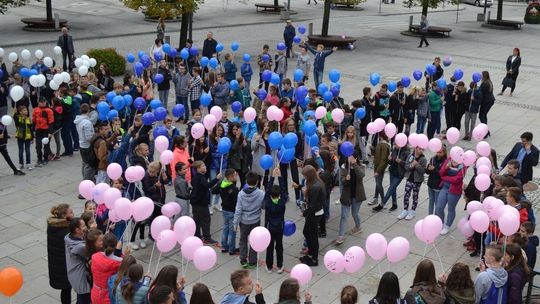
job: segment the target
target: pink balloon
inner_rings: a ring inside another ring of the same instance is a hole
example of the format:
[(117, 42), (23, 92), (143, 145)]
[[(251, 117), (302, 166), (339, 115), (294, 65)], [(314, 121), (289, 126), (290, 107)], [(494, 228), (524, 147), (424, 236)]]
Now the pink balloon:
[(464, 152), (462, 148), (458, 146), (454, 146), (450, 149), (450, 153), (449, 153), (452, 160), (459, 164), (463, 163), (463, 159), (462, 156)]
[(138, 165), (136, 166), (135, 167), (137, 174), (137, 181), (141, 181), (144, 177), (146, 172), (144, 168), (141, 166)]
[(492, 165), (490, 159), (487, 157), (479, 157), (476, 162), (476, 166), (478, 167), (482, 165), (487, 165), (490, 169)]
[(161, 208), (161, 213), (166, 216), (170, 218), (171, 218), (177, 214), (176, 212), (177, 208), (176, 208), (175, 204), (178, 205), (179, 208), (181, 208), (177, 203), (173, 202), (171, 202), (164, 204)]
[(397, 129), (397, 128), (394, 123), (389, 123), (385, 125), (384, 131), (385, 133), (388, 138), (392, 138), (396, 135)]
[(328, 250), (324, 256), (324, 264), (327, 270), (328, 270), (333, 273), (342, 273), (345, 268), (345, 259), (343, 255), (339, 251), (335, 250)]
[(109, 210), (114, 209), (116, 200), (122, 197), (122, 195), (121, 191), (116, 188), (110, 188), (106, 190), (105, 191), (103, 195), (103, 199), (106, 206)]
[(212, 248), (208, 246), (202, 246), (195, 251), (194, 256), (193, 263), (196, 269), (200, 271), (206, 271), (210, 269), (215, 265), (217, 260), (217, 256), (215, 250)]
[(349, 273), (354, 273), (360, 270), (364, 264), (366, 256), (364, 251), (361, 247), (357, 246), (352, 246), (344, 253), (345, 263), (345, 271)]
[(418, 134), (417, 137), (417, 144), (420, 148), (424, 149), (428, 148), (429, 144), (429, 140), (427, 136), (424, 134)]
[(156, 246), (161, 253), (166, 253), (170, 251), (175, 247), (176, 243), (175, 235), (173, 231), (169, 229), (167, 229), (159, 233), (157, 238), (156, 239)]
[(422, 226), (423, 224), (423, 220), (418, 220), (420, 221), (417, 221), (414, 227), (414, 231), (417, 238), (422, 241), (422, 242), (427, 243), (427, 239), (426, 238), (423, 234)]
[(489, 216), (491, 220), (496, 220), (496, 211), (497, 209), (500, 205), (496, 202), (496, 198), (489, 196), (484, 199), (482, 203), (482, 211), (483, 211)]
[(212, 114), (207, 114), (203, 119), (203, 123), (204, 127), (208, 130), (212, 130), (216, 125), (217, 121), (216, 117)]
[(416, 147), (418, 144), (417, 140), (418, 138), (418, 134), (414, 133), (411, 133), (408, 138), (409, 145), (413, 146), (411, 147)]
[(509, 205), (502, 205), (497, 208), (494, 213), (495, 213), (495, 217), (497, 217), (497, 219), (501, 219), (499, 218), (502, 217), (503, 214), (511, 214), (518, 218), (519, 220), (520, 216), (519, 212), (516, 208)]
[(108, 214), (109, 220), (112, 223), (116, 223), (120, 221), (121, 221), (121, 220), (116, 213), (117, 212), (113, 209), (111, 209)]
[(101, 205), (105, 203), (104, 198), (104, 194), (106, 190), (110, 188), (110, 187), (108, 184), (104, 183), (100, 183), (96, 185), (93, 190), (93, 199), (97, 204)]
[(114, 204), (116, 213), (121, 220), (128, 220), (131, 218), (133, 210), (132, 209), (132, 204), (130, 200), (126, 198), (118, 198)]
[(154, 140), (154, 144), (157, 151), (160, 153), (168, 149), (169, 145), (169, 141), (168, 138), (162, 135), (160, 135)]
[(139, 222), (145, 220), (152, 215), (154, 208), (154, 203), (150, 198), (146, 197), (141, 197), (139, 198), (133, 202), (133, 217), (136, 222)]
[(383, 235), (378, 233), (373, 233), (368, 236), (368, 237), (366, 241), (366, 250), (369, 256), (373, 259), (377, 261), (379, 261), (383, 259), (386, 253), (387, 245), (387, 241)]
[(481, 210), (482, 208), (482, 203), (481, 203), (478, 201), (470, 201), (467, 205), (466, 209), (469, 215), (473, 213), (478, 210)]
[(175, 221), (174, 227), (174, 231), (176, 235), (178, 243), (182, 245), (184, 240), (189, 237), (194, 236), (196, 228), (196, 225), (194, 221), (191, 217), (187, 216), (183, 216), (179, 218)]
[[(502, 200), (498, 199), (494, 199), (494, 200), (492, 203), (493, 209), (488, 215), (492, 221), (495, 221), (499, 219), (501, 215), (499, 212), (500, 208), (500, 207), (504, 206), (504, 202)], [(517, 214), (518, 218), (519, 216), (519, 212), (515, 214)]]
[(499, 226), (500, 231), (504, 234), (502, 235), (508, 236), (512, 235), (518, 231), (520, 227), (520, 222), (519, 217), (518, 217), (511, 213), (503, 213), (498, 220)]
[(383, 131), (385, 127), (386, 123), (384, 119), (380, 118), (376, 118), (378, 119), (375, 119), (374, 124), (375, 124), (377, 128), (377, 132)]
[(122, 171), (123, 171), (121, 166), (117, 163), (112, 163), (107, 166), (107, 173), (108, 177), (112, 180), (115, 180), (122, 176)]
[(169, 150), (164, 150), (160, 155), (160, 162), (164, 165), (168, 165), (173, 159), (173, 152)]
[(319, 119), (323, 118), (326, 114), (326, 108), (322, 106), (321, 106), (316, 109), (315, 110), (315, 118)]
[(481, 191), (485, 191), (489, 188), (491, 184), (491, 180), (489, 175), (485, 174), (478, 174), (475, 178), (475, 179), (474, 183), (477, 190)]
[(466, 166), (470, 166), (474, 164), (476, 160), (476, 154), (475, 152), (471, 150), (467, 150), (467, 151), (463, 153), (462, 157), (463, 161), (463, 164)]
[(279, 122), (280, 121), (283, 119), (284, 115), (283, 111), (282, 110), (278, 108), (275, 112), (274, 110), (274, 120)]
[(253, 229), (250, 233), (248, 238), (249, 242), (250, 245), (253, 250), (260, 253), (266, 249), (270, 243), (271, 238), (270, 233), (267, 228), (260, 226), (258, 226)]
[(460, 225), (458, 225), (458, 229), (464, 236), (469, 237), (473, 235), (474, 233), (474, 231), (470, 224), (470, 223), (467, 219), (463, 219), (461, 220), (466, 220)]
[(344, 118), (344, 113), (342, 109), (336, 108), (337, 109), (333, 109), (331, 113), (332, 118), (336, 123), (341, 124)]
[(366, 127), (367, 132), (370, 134), (374, 134), (378, 132), (377, 130), (377, 126), (374, 122), (370, 122)]
[(434, 243), (437, 237), (439, 236), (443, 226), (442, 220), (437, 216), (435, 215), (428, 215), (423, 219), (422, 228), (423, 236), (426, 240), (426, 243), (430, 244)]
[(243, 115), (244, 120), (248, 123), (250, 123), (254, 120), (257, 115), (255, 108), (249, 107), (244, 110)]
[(446, 133), (446, 137), (449, 143), (453, 145), (459, 141), (460, 133), (460, 132), (457, 128), (453, 127), (452, 127), (448, 129)]
[(409, 253), (410, 249), (410, 245), (408, 240), (402, 237), (397, 237), (393, 239), (388, 243), (387, 252), (387, 258), (390, 263), (396, 263), (405, 260)]
[(137, 168), (133, 167), (135, 166), (131, 166), (127, 168), (125, 172), (125, 176), (126, 180), (130, 183), (133, 183), (137, 181), (137, 176), (138, 176), (137, 172)]
[(170, 219), (163, 215), (161, 215), (154, 218), (155, 219), (151, 222), (150, 231), (150, 232), (153, 238), (156, 239), (161, 232), (165, 230), (171, 229), (171, 223)]
[(291, 278), (298, 280), (299, 284), (303, 286), (308, 284), (312, 278), (313, 274), (311, 268), (305, 264), (296, 264), (291, 270), (290, 274)]
[(174, 208), (174, 215), (177, 215), (181, 213), (182, 209), (180, 205), (178, 203), (174, 202), (172, 202), (168, 203), (171, 204)]
[(196, 123), (192, 126), (191, 130), (191, 134), (194, 139), (198, 139), (202, 137), (204, 135), (205, 131), (205, 126), (201, 123)]
[(277, 106), (273, 105), (271, 105), (267, 110), (266, 114), (269, 121), (275, 121), (276, 119), (276, 113), (279, 108)]
[(477, 143), (476, 148), (476, 152), (480, 155), (486, 157), (490, 156), (491, 150), (490, 144), (484, 141), (481, 141)]
[(203, 241), (199, 238), (194, 236), (190, 236), (185, 239), (182, 244), (181, 247), (182, 256), (189, 261), (193, 260), (195, 253), (195, 251), (203, 246)]
[(213, 106), (210, 110), (210, 114), (211, 114), (215, 117), (216, 121), (217, 121), (221, 120), (223, 115), (223, 111), (222, 111), (221, 107), (216, 105), (217, 106)]
[(94, 182), (93, 182), (90, 180), (84, 180), (82, 181), (81, 181), (78, 188), (79, 190), (79, 192), (85, 199), (90, 200), (93, 198), (93, 190), (95, 186)]
[(477, 174), (481, 174), (490, 175), (491, 173), (491, 168), (485, 165), (480, 165), (482, 166), (477, 167)]
[(489, 224), (489, 217), (484, 211), (480, 210), (478, 210), (471, 214), (469, 221), (469, 222), (471, 226), (474, 230), (475, 231), (479, 233), (483, 233), (488, 230)]
[(474, 128), (472, 132), (472, 137), (476, 140), (478, 141), (483, 140), (489, 131), (489, 129), (487, 125), (483, 123), (481, 123)]
[(428, 147), (431, 152), (436, 153), (442, 149), (442, 142), (437, 138), (431, 138), (433, 139), (429, 140)]
[(407, 139), (408, 141), (407, 135), (404, 134), (404, 133), (400, 133), (396, 135), (394, 140), (395, 140), (396, 145), (401, 148), (407, 145)]

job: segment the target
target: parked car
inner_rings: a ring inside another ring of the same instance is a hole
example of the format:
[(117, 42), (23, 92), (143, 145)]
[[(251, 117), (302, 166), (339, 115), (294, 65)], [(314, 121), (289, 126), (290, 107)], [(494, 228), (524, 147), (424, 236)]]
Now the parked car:
[[(484, 7), (484, 5), (487, 5), (487, 7), (491, 7), (493, 4), (493, 0), (465, 0), (461, 0), (462, 3), (465, 3), (474, 5), (480, 7)], [(485, 2), (487, 1), (487, 3)]]

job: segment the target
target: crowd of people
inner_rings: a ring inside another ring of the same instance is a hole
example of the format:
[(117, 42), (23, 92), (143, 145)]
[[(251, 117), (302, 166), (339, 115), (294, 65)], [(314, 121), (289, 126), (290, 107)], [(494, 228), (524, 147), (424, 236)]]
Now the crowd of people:
[[(521, 230), (503, 244), (496, 226), (483, 234), (476, 233), (465, 245), (473, 256), (483, 256), (476, 282), (472, 281), (469, 267), (461, 263), (454, 265), (449, 275), (436, 276), (432, 261), (424, 260), (418, 266), (414, 280), (405, 297), (401, 296), (398, 278), (392, 271), (383, 275), (376, 295), (369, 303), (521, 303), (521, 293), (535, 262), (538, 239), (534, 234), (535, 218), (522, 186), (532, 179), (532, 168), (538, 164), (539, 150), (532, 144), (533, 134), (525, 131), (499, 168), (495, 150), (490, 155), (492, 187), (483, 193), (474, 188), (474, 177), (466, 184), (467, 168), (449, 157), (445, 145), (430, 159), (421, 147), (399, 147), (384, 132), (368, 133), (368, 124), (379, 118), (396, 125), (398, 133), (416, 133), (443, 140), (447, 129), (463, 130), (463, 140), (470, 141), (477, 117), (487, 125), (489, 111), (495, 100), (489, 72), (483, 71), (481, 80), (467, 84), (452, 77), (443, 89), (438, 84), (445, 74), (439, 57), (434, 58), (435, 74), (425, 74), (425, 86), (413, 86), (399, 81), (394, 88), (383, 82), (378, 89), (364, 87), (363, 97), (348, 104), (340, 95), (339, 86), (333, 86), (329, 101), (321, 88), (324, 76), (325, 58), (336, 51), (302, 44), (293, 47), (294, 28), (289, 21), (284, 34), (286, 45), (271, 57), (269, 45), (264, 45), (256, 61), (259, 69), (259, 81), (252, 86), (253, 70), (248, 57), (238, 70), (232, 54), (221, 55), (212, 33), (208, 32), (201, 55), (219, 60), (217, 68), (208, 68), (194, 51), (184, 60), (167, 60), (162, 37), (157, 38), (151, 52), (163, 54), (139, 76), (129, 71), (121, 83), (113, 79), (105, 63), (83, 77), (74, 72), (57, 90), (46, 86), (34, 89), (20, 73), (24, 66), (21, 60), (14, 61), (10, 71), (2, 61), (0, 108), (7, 113), (10, 86), (19, 85), (25, 89), (24, 97), (17, 102), (11, 101), (19, 151), (19, 167), (13, 164), (7, 150), (7, 126), (0, 125), (0, 151), (17, 176), (80, 151), (82, 179), (111, 184), (131, 201), (145, 195), (155, 203), (154, 212), (148, 221), (137, 222), (124, 240), (127, 222), (111, 222), (106, 206), (87, 200), (83, 215), (76, 218), (70, 205), (60, 204), (52, 209), (47, 230), (50, 287), (61, 290), (61, 303), (71, 303), (71, 290), (76, 291), (78, 303), (187, 303), (183, 288), (186, 281), (174, 265), (164, 266), (155, 278), (146, 273), (130, 252), (146, 248), (153, 237), (144, 230), (161, 212), (168, 187), (174, 187), (176, 201), (181, 207), (181, 216), (192, 216), (196, 224), (195, 236), (231, 255), (238, 255), (242, 269), (231, 273), (232, 292), (224, 296), (220, 303), (250, 303), (249, 296), (255, 288), (255, 303), (265, 303), (262, 286), (251, 278), (249, 270), (257, 266), (257, 255), (248, 245), (248, 236), (255, 227), (263, 225), (271, 232), (271, 243), (266, 252), (265, 266), (268, 272), (284, 273), (283, 238), (287, 201), (293, 201), (304, 217), (302, 263), (312, 267), (319, 266), (319, 238), (327, 237), (326, 224), (330, 216), (330, 193), (338, 191), (341, 214), (336, 246), (344, 243), (349, 215), (354, 219), (354, 228), (347, 233), (354, 235), (363, 232), (359, 209), (370, 196), (365, 190), (364, 180), (372, 167), (376, 187), (369, 204), (374, 212), (380, 212), (392, 198), (391, 212), (401, 208), (397, 220), (413, 220), (419, 205), (419, 193), (426, 175), (429, 198), (428, 211), (440, 217), (444, 224), (442, 235), (450, 232), (461, 196), (468, 202), (492, 195), (519, 209)], [(98, 114), (97, 103), (106, 102), (111, 106), (115, 96), (142, 98), (149, 105), (157, 96), (167, 110), (171, 81), (174, 86), (175, 103), (184, 105), (184, 115), (174, 116), (169, 112), (165, 119), (154, 124), (143, 122), (143, 115), (150, 107), (140, 110), (133, 104), (122, 109), (117, 117), (105, 120)], [(294, 133), (298, 139), (291, 162), (274, 161), (271, 169), (264, 168), (261, 161), (266, 154), (272, 154), (269, 137), (275, 131), (283, 134)], [(50, 79), (61, 71), (72, 71), (74, 49), (71, 37), (65, 29), (58, 42), (64, 54), (64, 67), (47, 67), (40, 58), (32, 67)], [(158, 126), (165, 129), (174, 158), (167, 166), (154, 158), (154, 141)], [(111, 163), (118, 163), (124, 171), (130, 166), (140, 166), (146, 171), (142, 182), (131, 183), (122, 178), (110, 179), (106, 170)], [(223, 111), (215, 126), (196, 139), (189, 130), (216, 104)], [(280, 288), (279, 303), (300, 303), (300, 284), (294, 279), (285, 279)], [(194, 285), (189, 303), (214, 303), (208, 287), (200, 283)], [(224, 222), (220, 243), (212, 238), (210, 227), (214, 211), (220, 211)], [(341, 293), (341, 303), (358, 303), (358, 293), (354, 286), (345, 286)], [(288, 78), (288, 61), (296, 56), (296, 70), (303, 71), (299, 80)], [(283, 113), (283, 119), (270, 121), (266, 114), (270, 106), (277, 106)], [(307, 137), (303, 129), (307, 122), (317, 125), (316, 142)], [(226, 136), (233, 144), (228, 154), (220, 153), (218, 142)], [(339, 152), (342, 142), (353, 143), (354, 153), (346, 158)], [(314, 84), (302, 101), (295, 90), (308, 85), (311, 72)], [(252, 106), (258, 114), (255, 120), (245, 120), (244, 111)], [(345, 115), (338, 124), (329, 113), (340, 108)], [(397, 200), (400, 182), (405, 181), (403, 207)], [(213, 98), (209, 106), (202, 106), (200, 97), (209, 93)], [(37, 160), (32, 165), (30, 145), (35, 142)], [(280, 79), (268, 80), (265, 71), (273, 71)], [(304, 303), (311, 303), (311, 294), (307, 291), (303, 297)], [(156, 73), (163, 76), (163, 82), (154, 83)], [(386, 190), (383, 183), (386, 174), (391, 180)], [(516, 58), (509, 58), (511, 75)], [(315, 113), (321, 106), (325, 109), (322, 117)], [(56, 144), (54, 154), (49, 143), (53, 138)], [(236, 101), (240, 103), (240, 110), (230, 107)], [(185, 48), (194, 48), (189, 39)]]

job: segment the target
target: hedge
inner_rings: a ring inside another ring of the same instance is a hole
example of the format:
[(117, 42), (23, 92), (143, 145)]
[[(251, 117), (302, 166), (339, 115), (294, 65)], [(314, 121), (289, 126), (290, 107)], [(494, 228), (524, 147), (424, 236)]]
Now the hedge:
[(124, 75), (125, 71), (125, 61), (124, 57), (117, 53), (115, 48), (108, 48), (104, 49), (92, 49), (86, 53), (90, 58), (95, 58), (97, 62), (96, 68), (98, 68), (101, 63), (105, 63), (109, 68), (111, 72), (112, 76), (117, 76)]

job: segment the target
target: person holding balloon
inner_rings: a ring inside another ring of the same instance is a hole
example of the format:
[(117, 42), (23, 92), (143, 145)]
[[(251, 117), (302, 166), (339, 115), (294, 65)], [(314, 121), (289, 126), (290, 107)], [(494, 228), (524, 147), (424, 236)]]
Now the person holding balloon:
[(465, 135), (463, 140), (470, 141), (472, 137), (472, 132), (476, 124), (476, 120), (478, 115), (479, 110), (481, 101), (481, 94), (476, 82), (471, 81), (469, 86), (468, 95), (470, 96), (470, 100), (467, 107), (465, 111), (465, 117), (464, 122), (465, 126)]
[[(288, 192), (286, 183), (281, 176), (280, 170), (277, 166), (273, 171), (268, 183), (265, 188), (266, 190), (264, 201), (265, 211), (265, 226), (270, 232), (271, 237), (270, 244), (266, 250), (266, 268), (268, 273), (272, 273), (273, 269), (273, 263), (274, 247), (276, 251), (277, 263), (277, 273), (280, 274), (284, 272), (283, 261), (283, 232), (285, 220), (284, 217), (285, 213), (286, 203), (288, 200)], [(278, 178), (278, 185), (275, 184), (275, 178)]]
[(373, 167), (374, 165), (374, 174), (376, 186), (375, 187), (375, 193), (371, 204), (374, 205), (378, 203), (378, 198), (380, 195), (381, 201), (384, 201), (384, 191), (383, 182), (384, 174), (389, 162), (390, 150), (390, 145), (387, 140), (388, 138), (384, 132), (378, 132), (379, 141), (375, 149)]
[(325, 48), (323, 44), (317, 44), (316, 50), (308, 44), (306, 42), (304, 45), (307, 49), (309, 51), (315, 56), (313, 63), (313, 73), (314, 77), (315, 87), (318, 88), (323, 79), (325, 62), (326, 58), (334, 52), (338, 50), (338, 48), (334, 47), (330, 50), (325, 51), (324, 48)]
[(44, 162), (48, 162), (49, 156), (51, 152), (49, 144), (49, 130), (54, 121), (54, 114), (52, 110), (48, 107), (46, 99), (42, 97), (38, 103), (38, 107), (33, 109), (32, 116), (32, 121), (34, 125), (36, 141), (36, 148), (37, 156), (38, 160), (35, 167), (41, 167)]
[(308, 81), (312, 63), (311, 64), (311, 59), (308, 52), (306, 47), (303, 45), (298, 46), (299, 51), (298, 52), (294, 51), (293, 52), (297, 57), (296, 66), (296, 70), (298, 70), (302, 71), (302, 73), (297, 75), (302, 76), (300, 77), (296, 77), (296, 71), (295, 74), (295, 79), (294, 79), (296, 83), (305, 83)]
[[(479, 113), (479, 119), (481, 123), (487, 124), (488, 120), (487, 115), (489, 111), (494, 104), (495, 100), (495, 97), (493, 93), (493, 84), (490, 79), (490, 75), (488, 71), (482, 71), (482, 77), (480, 87), (479, 87), (481, 99)], [(487, 134), (484, 138), (491, 136), (489, 130)]]
[[(244, 269), (233, 271), (230, 276), (230, 281), (233, 288), (234, 292), (230, 292), (224, 295), (220, 302), (222, 304), (265, 304), (262, 285), (258, 281), (253, 284), (253, 280), (250, 271), (245, 269)], [(252, 292), (254, 287), (256, 294), (254, 303), (249, 300), (249, 297)]]
[(240, 124), (236, 122), (230, 123), (230, 131), (228, 136), (232, 144), (229, 152), (227, 155), (227, 161), (228, 167), (233, 169), (237, 172), (240, 179), (240, 184), (243, 186), (245, 183), (245, 175), (249, 170), (249, 158), (250, 150), (247, 141), (242, 132)]
[[(204, 82), (201, 77), (201, 69), (198, 67), (194, 67), (192, 70), (192, 76), (188, 82), (189, 86), (189, 93), (191, 110), (192, 114), (195, 111), (200, 109), (200, 98), (202, 93)], [(185, 107), (186, 114), (189, 120), (189, 112), (187, 107)]]
[(258, 87), (260, 90), (263, 86), (264, 83), (264, 89), (268, 92), (269, 82), (264, 80), (263, 77), (263, 72), (267, 70), (270, 71), (272, 70), (273, 61), (269, 53), (269, 47), (266, 43), (263, 47), (262, 52), (258, 55), (257, 62), (257, 63), (259, 67), (259, 82)]
[(427, 259), (425, 259), (418, 264), (412, 286), (408, 290), (404, 298), (406, 303), (417, 303), (416, 299), (418, 298), (422, 299), (425, 303), (441, 304), (446, 303), (446, 297), (443, 288), (438, 284), (434, 265), (432, 261)]
[[(393, 211), (397, 209), (397, 189), (403, 178), (405, 176), (406, 170), (405, 164), (410, 154), (410, 150), (407, 146), (401, 147), (395, 145), (391, 152), (388, 160), (389, 168), (388, 173), (389, 171), (390, 182), (387, 190), (381, 203), (371, 209), (376, 212), (377, 212), (382, 210), (390, 198), (392, 198), (392, 206), (388, 211)], [(374, 201), (369, 203), (372, 205), (378, 201)]]
[[(142, 180), (143, 190), (145, 196), (151, 199), (154, 203), (153, 212), (149, 219), (149, 223), (155, 218), (161, 214), (161, 206), (165, 204), (166, 194), (165, 184), (167, 183), (167, 179), (164, 168), (160, 162), (154, 161), (149, 164), (145, 175)], [(146, 248), (142, 245), (145, 241), (141, 241), (141, 248)]]
[[(441, 235), (446, 235), (448, 232), (455, 218), (455, 209), (463, 191), (463, 180), (468, 168), (463, 165), (450, 158), (442, 164), (440, 171), (441, 183), (442, 187), (438, 195), (435, 214), (442, 220), (445, 225), (441, 231)], [(447, 205), (448, 207), (448, 214), (445, 221), (445, 215), (444, 211)]]
[[(219, 174), (228, 168), (228, 158), (224, 154), (220, 153), (218, 146), (221, 139), (226, 137), (225, 132), (223, 125), (218, 123), (211, 132), (209, 136), (209, 144), (211, 156), (212, 162), (211, 160), (210, 171), (209, 176), (211, 180), (215, 179), (217, 176)], [(210, 204), (209, 203), (210, 214), (213, 214), (213, 210), (222, 211), (219, 202), (219, 195), (215, 193), (212, 193), (212, 198)]]
[(441, 123), (441, 111), (443, 104), (444, 96), (438, 88), (437, 82), (433, 82), (432, 87), (427, 97), (429, 108), (429, 115), (427, 133), (428, 138), (431, 139), (434, 137), (435, 133), (440, 133)]
[(306, 185), (304, 189), (304, 197), (308, 207), (303, 211), (303, 215), (305, 218), (305, 222), (303, 230), (303, 234), (306, 240), (308, 249), (308, 254), (300, 258), (301, 262), (309, 266), (318, 266), (319, 241), (318, 240), (318, 226), (324, 213), (323, 207), (326, 196), (324, 184), (320, 179), (317, 172), (314, 167), (310, 165), (305, 165), (302, 171), (302, 174), (306, 181)]
[(219, 243), (211, 238), (210, 229), (211, 219), (209, 211), (210, 199), (210, 189), (218, 182), (221, 177), (221, 174), (217, 174), (215, 179), (214, 177), (209, 184), (206, 174), (206, 165), (201, 161), (195, 161), (192, 166), (196, 169), (195, 170), (191, 183), (193, 189), (190, 196), (190, 203), (192, 207), (193, 217), (196, 224), (196, 229), (195, 236), (202, 238), (203, 242), (206, 244), (214, 245)]
[(236, 75), (237, 69), (236, 65), (233, 60), (234, 59), (232, 54), (231, 53), (227, 53), (226, 55), (225, 53), (225, 61), (223, 67), (224, 67), (225, 79), (229, 84), (231, 81), (236, 79)]
[(268, 144), (269, 130), (269, 123), (267, 119), (263, 118), (258, 120), (258, 130), (253, 137), (253, 140), (251, 141), (252, 161), (251, 167), (253, 172), (258, 175), (259, 183), (261, 182), (265, 186), (268, 176), (267, 170), (261, 167), (260, 161), (264, 154), (270, 154), (271, 150)]
[(440, 149), (436, 153), (436, 155), (432, 157), (427, 165), (426, 170), (427, 175), (428, 173), (428, 182), (427, 180), (429, 202), (428, 207), (428, 214), (434, 214), (435, 209), (439, 193), (442, 187), (441, 184), (442, 180), (439, 172), (440, 172), (441, 166), (447, 161), (447, 156), (446, 145), (443, 144)]
[(397, 81), (397, 91), (393, 93), (390, 99), (389, 105), (389, 109), (391, 113), (392, 120), (391, 121), (395, 124), (397, 128), (397, 132), (399, 133), (403, 132), (404, 125), (407, 120), (405, 111), (406, 101), (406, 95), (404, 91), (404, 86), (401, 81)]
[[(181, 135), (173, 138), (172, 140), (174, 148), (173, 153), (173, 158), (170, 164), (170, 168), (175, 168), (177, 163), (184, 163), (187, 167), (186, 175), (185, 177), (188, 184), (191, 180), (191, 163), (193, 162), (193, 158), (190, 156), (190, 152), (188, 149), (188, 144), (185, 136)], [(176, 172), (171, 172), (172, 181), (176, 179)]]
[(369, 304), (408, 304), (401, 296), (399, 280), (397, 276), (394, 272), (385, 272), (380, 279), (376, 294), (374, 298), (370, 300)]
[[(424, 180), (424, 176), (427, 165), (427, 161), (423, 153), (424, 149), (417, 146), (411, 154), (407, 158), (404, 166), (405, 170), (405, 174), (404, 176), (406, 180), (404, 196), (404, 210), (400, 216), (400, 217), (405, 216), (406, 221), (415, 217), (415, 212), (418, 202), (418, 196), (420, 188)], [(412, 206), (410, 211), (408, 211), (409, 204), (409, 199), (412, 191), (413, 199)], [(405, 215), (405, 211), (409, 212)]]
[(250, 88), (250, 84), (253, 73), (252, 66), (251, 68), (250, 60), (246, 60), (246, 59), (250, 59), (252, 57), (247, 57), (245, 53), (244, 56), (244, 62), (241, 66), (240, 71), (241, 76), (245, 82), (245, 87), (249, 93)]
[[(279, 292), (278, 303), (276, 304), (300, 304), (300, 285), (298, 280), (294, 278), (289, 278), (284, 280), (281, 284)], [(305, 298), (304, 304), (311, 304), (312, 296), (307, 289), (304, 293), (304, 300)]]
[(152, 73), (151, 69), (144, 69), (143, 73), (142, 74), (142, 78), (140, 78), (140, 85), (142, 88), (142, 97), (148, 102), (149, 102), (154, 99), (153, 87), (153, 83), (151, 78), (152, 74)]

